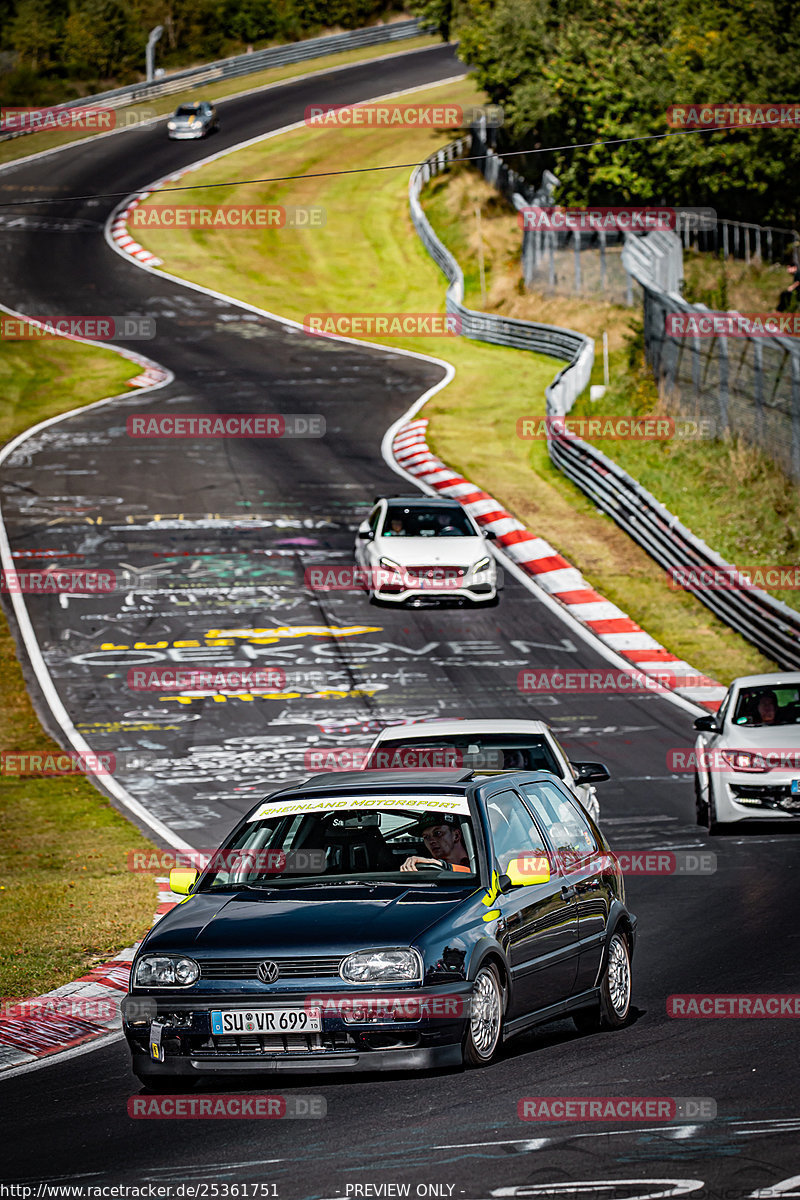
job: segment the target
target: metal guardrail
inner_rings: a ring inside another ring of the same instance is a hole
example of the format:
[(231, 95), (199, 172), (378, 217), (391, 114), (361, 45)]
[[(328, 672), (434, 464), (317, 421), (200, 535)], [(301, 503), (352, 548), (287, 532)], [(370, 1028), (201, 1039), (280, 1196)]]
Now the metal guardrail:
[[(601, 509), (668, 571), (678, 572), (681, 587), (689, 572), (716, 571), (728, 579), (735, 578), (735, 568), (698, 538), (642, 486), (603, 453), (577, 437), (560, 435), (551, 429), (547, 446), (552, 461)], [(548, 416), (564, 416), (590, 380), (594, 349), (592, 340), (574, 331), (474, 312), (463, 307), (464, 275), (452, 254), (439, 242), (418, 201), (423, 184), (465, 154), (467, 146), (483, 149), (472, 133), (437, 152), (412, 173), (409, 189), (411, 217), (422, 242), (448, 279), (447, 311), (461, 316), (463, 334), (505, 345), (514, 345), (568, 360), (546, 392)], [(696, 586), (687, 586), (708, 608), (783, 668), (800, 669), (800, 614), (759, 588), (708, 588), (700, 576)], [(520, 195), (513, 174), (506, 168), (496, 172), (498, 189)], [(675, 297), (686, 310), (694, 307)]]
[(449, 169), (450, 164), (468, 153), (472, 143), (472, 135), (466, 135), (433, 154), (412, 172), (409, 187), (409, 201), (412, 221), (425, 247), (449, 281), (446, 297), (446, 311), (460, 318), (462, 335), (477, 340), (533, 351), (566, 361), (567, 365), (562, 368), (546, 390), (548, 413), (563, 416), (588, 384), (594, 359), (594, 342), (579, 332), (554, 326), (478, 312), (464, 307), (464, 279), (462, 270), (454, 257), (438, 239), (422, 209), (419, 198), (423, 186), (434, 176)]
[[(153, 99), (214, 81), (248, 75), (266, 69), (359, 48), (411, 38), (425, 32), (415, 18), (267, 48), (180, 71), (150, 82), (132, 85), (46, 107), (55, 111), (86, 107), (119, 108), (139, 101)], [(33, 133), (34, 129), (22, 129), (0, 135), (0, 141)]]
[[(718, 579), (733, 576), (734, 568), (696, 536), (634, 479), (595, 447), (577, 438), (553, 435), (548, 443), (551, 459), (588, 496), (666, 569), (684, 580), (687, 572), (713, 571)], [(702, 575), (695, 586), (687, 586), (708, 608), (783, 668), (800, 669), (800, 614), (758, 588), (710, 587), (701, 584)]]

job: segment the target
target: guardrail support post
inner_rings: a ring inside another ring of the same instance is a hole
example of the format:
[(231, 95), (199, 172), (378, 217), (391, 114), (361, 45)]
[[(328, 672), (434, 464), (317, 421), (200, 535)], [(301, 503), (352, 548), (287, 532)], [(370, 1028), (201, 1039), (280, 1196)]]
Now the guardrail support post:
[(716, 339), (716, 343), (718, 350), (719, 378), (719, 390), (718, 397), (720, 421), (720, 429), (721, 435), (729, 431), (728, 405), (729, 401), (729, 361), (727, 339), (723, 336)]
[(800, 479), (800, 355), (791, 354), (791, 406), (792, 430), (791, 472), (795, 479)]
[(763, 347), (759, 339), (751, 339), (750, 343), (753, 351), (753, 386), (754, 412), (754, 440), (759, 447), (763, 447), (764, 423), (763, 392), (763, 381), (764, 377), (763, 364)]

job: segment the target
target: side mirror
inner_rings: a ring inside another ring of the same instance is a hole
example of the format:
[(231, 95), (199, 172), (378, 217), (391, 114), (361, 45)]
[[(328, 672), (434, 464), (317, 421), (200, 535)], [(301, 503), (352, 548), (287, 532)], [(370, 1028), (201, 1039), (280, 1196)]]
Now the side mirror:
[(601, 782), (610, 779), (610, 774), (607, 768), (604, 764), (595, 762), (577, 762), (571, 764), (577, 774), (576, 782), (581, 784), (586, 783)]
[(374, 537), (374, 531), (370, 528), (365, 528), (367, 529), (360, 528), (357, 533), (357, 537), (362, 540), (372, 540)]
[(179, 867), (170, 869), (169, 882), (170, 890), (174, 893), (184, 895), (188, 895), (196, 882), (199, 874), (197, 869), (193, 868), (183, 868)]
[(498, 882), (501, 893), (505, 893), (515, 886), (525, 886), (550, 882), (550, 865), (548, 857), (544, 855), (531, 853), (532, 854), (521, 854), (510, 860), (505, 871), (499, 878)]
[(718, 728), (717, 720), (715, 715), (710, 714), (698, 717), (694, 721), (694, 729), (698, 731), (707, 732), (716, 732)]
[(487, 529), (483, 531), (484, 539), (491, 541), (497, 541), (497, 535), (495, 531)]

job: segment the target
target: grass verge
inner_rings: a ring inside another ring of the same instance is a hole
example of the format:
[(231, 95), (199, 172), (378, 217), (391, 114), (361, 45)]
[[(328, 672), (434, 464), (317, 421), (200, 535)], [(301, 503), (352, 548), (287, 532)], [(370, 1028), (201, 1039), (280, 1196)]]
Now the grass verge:
[[(190, 86), (184, 91), (172, 95), (139, 102), (116, 110), (124, 120), (126, 114), (134, 112), (146, 113), (148, 118), (168, 115), (180, 104), (198, 99), (217, 100), (310, 73), (333, 69), (384, 55), (390, 55), (441, 44), (440, 38), (426, 35), (398, 42), (346, 51), (284, 66), (270, 68), (247, 76)], [(82, 131), (61, 131), (36, 133), (0, 143), (0, 164), (95, 135)], [(0, 190), (16, 190), (13, 184), (0, 184)]]
[[(318, 204), (327, 208), (327, 225), (314, 230), (141, 229), (136, 236), (165, 262), (165, 270), (297, 320), (316, 312), (443, 312), (444, 280), (412, 230), (407, 203), (408, 170), (248, 185), (234, 189), (220, 181), (255, 173), (297, 174), (418, 160), (448, 139), (445, 131), (303, 130), (245, 149), (201, 169), (197, 181), (220, 184), (205, 195), (210, 204)], [(677, 654), (724, 682), (742, 672), (768, 668), (767, 661), (688, 594), (669, 591), (662, 571), (605, 516), (598, 514), (578, 490), (550, 466), (544, 445), (520, 442), (515, 433), (517, 416), (544, 413), (544, 389), (558, 369), (553, 359), (462, 339), (375, 339), (446, 358), (458, 370), (454, 381), (428, 404), (432, 444), (447, 462), (503, 501), (517, 516), (584, 570), (589, 580)], [(459, 254), (469, 233), (449, 200), (446, 181), (430, 190), (426, 203), (436, 228)], [(470, 81), (448, 86), (447, 101), (472, 105), (484, 101)], [(483, 182), (465, 177), (463, 200), (480, 197)], [(498, 250), (499, 261), (512, 258), (513, 225)], [(441, 87), (414, 93), (417, 101), (441, 99)], [(170, 195), (154, 195), (147, 203), (170, 202)]]
[[(151, 845), (83, 776), (17, 777), (0, 774), (0, 995), (5, 999), (27, 998), (68, 982), (136, 940), (149, 925), (157, 902), (153, 876), (131, 874), (127, 869), (126, 852), (131, 849), (152, 849)], [(34, 342), (0, 341), (0, 442), (4, 442), (43, 419), (124, 390), (124, 382), (138, 371), (135, 365), (113, 353), (63, 339)], [(56, 754), (60, 749), (42, 730), (28, 696), (8, 624), (0, 614), (0, 746), (1, 750)]]

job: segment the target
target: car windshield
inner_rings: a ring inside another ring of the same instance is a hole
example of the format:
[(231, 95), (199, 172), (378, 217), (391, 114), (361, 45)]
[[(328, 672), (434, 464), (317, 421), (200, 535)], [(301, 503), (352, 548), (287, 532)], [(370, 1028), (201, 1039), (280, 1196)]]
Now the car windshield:
[(365, 765), (367, 769), (436, 769), (453, 768), (497, 770), (544, 770), (562, 777), (556, 758), (544, 735), (473, 734), (411, 736), (388, 740), (374, 748)]
[(177, 117), (186, 117), (196, 115), (200, 112), (200, 105), (180, 105), (177, 109), (174, 115)]
[(458, 506), (448, 507), (398, 506), (389, 505), (387, 510), (383, 525), (382, 534), (387, 537), (473, 537), (478, 536), (463, 510)]
[[(408, 885), (426, 881), (461, 883), (472, 881), (477, 870), (474, 835), (465, 797), (405, 797), (387, 801), (385, 797), (306, 798), (266, 801), (212, 859), (200, 881), (199, 891), (236, 887), (278, 887), (332, 883), (337, 881), (398, 882)], [(411, 856), (434, 860), (431, 866), (413, 871), (400, 869)]]
[(737, 700), (733, 720), (734, 725), (747, 726), (761, 726), (768, 725), (783, 726), (800, 724), (800, 690), (797, 685), (778, 682), (773, 685), (745, 688), (740, 691)]

